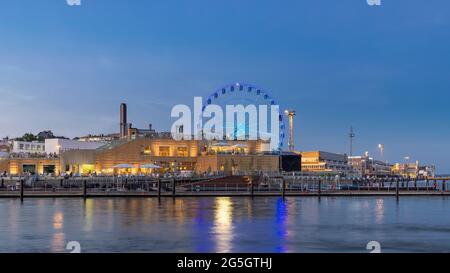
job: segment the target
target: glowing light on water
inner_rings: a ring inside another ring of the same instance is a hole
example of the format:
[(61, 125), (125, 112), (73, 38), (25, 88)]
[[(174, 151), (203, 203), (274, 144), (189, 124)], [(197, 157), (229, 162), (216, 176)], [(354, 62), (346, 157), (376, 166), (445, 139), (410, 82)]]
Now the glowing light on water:
[(215, 214), (213, 232), (217, 243), (217, 247), (216, 251), (219, 253), (230, 252), (232, 251), (233, 229), (232, 216), (233, 218), (233, 206), (230, 197), (225, 197), (223, 198), (217, 198), (215, 205)]
[(279, 198), (277, 202), (276, 213), (276, 233), (279, 240), (279, 244), (276, 248), (276, 251), (282, 253), (286, 252), (286, 248), (285, 244), (288, 233), (286, 225), (287, 220), (288, 216), (288, 210), (287, 206), (285, 202), (282, 198)]
[(384, 199), (378, 199), (376, 200), (375, 211), (375, 220), (377, 224), (381, 224), (383, 222), (384, 214), (384, 208), (385, 210), (384, 203)]
[(53, 252), (59, 252), (64, 250), (65, 246), (65, 235), (62, 229), (63, 229), (64, 225), (64, 215), (63, 213), (58, 211), (53, 216), (53, 227), (56, 231), (53, 236), (51, 243), (51, 248)]
[(93, 223), (94, 204), (92, 199), (87, 199), (89, 200), (86, 200), (84, 209), (85, 225), (85, 231), (92, 231)]
[(61, 212), (56, 212), (53, 217), (53, 228), (56, 230), (62, 229), (64, 225), (64, 214)]

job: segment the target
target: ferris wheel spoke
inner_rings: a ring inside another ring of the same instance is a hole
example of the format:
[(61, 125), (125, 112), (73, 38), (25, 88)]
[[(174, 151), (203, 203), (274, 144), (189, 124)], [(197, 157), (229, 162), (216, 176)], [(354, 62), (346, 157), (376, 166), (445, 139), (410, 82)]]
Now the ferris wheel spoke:
[[(249, 102), (247, 105), (253, 104), (258, 105), (266, 105), (269, 107), (275, 105), (277, 105), (277, 101), (271, 96), (263, 89), (257, 86), (251, 84), (239, 83), (233, 83), (235, 84), (230, 84), (218, 89), (209, 96), (205, 102), (202, 108), (202, 116), (203, 118), (203, 113), (208, 105), (214, 104), (224, 106), (219, 104), (222, 100), (222, 104), (229, 105), (244, 105), (243, 101)], [(284, 144), (285, 132), (286, 127), (285, 126), (282, 114), (280, 112), (279, 117), (279, 146), (280, 150)], [(227, 126), (225, 123), (224, 128), (224, 134), (227, 134), (228, 130), (235, 130), (231, 126)], [(250, 129), (245, 126), (245, 132)], [(231, 103), (235, 101), (238, 103)]]

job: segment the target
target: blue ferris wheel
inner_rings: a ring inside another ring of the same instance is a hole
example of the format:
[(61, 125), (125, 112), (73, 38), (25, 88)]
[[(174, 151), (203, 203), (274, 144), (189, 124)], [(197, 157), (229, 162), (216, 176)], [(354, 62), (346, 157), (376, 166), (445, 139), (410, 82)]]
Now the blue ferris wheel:
[[(202, 109), (202, 115), (208, 105), (218, 104), (216, 105), (225, 104), (233, 104), (235, 105), (240, 104), (244, 105), (247, 104), (266, 105), (269, 107), (274, 105), (278, 105), (276, 100), (265, 90), (257, 86), (252, 84), (240, 83), (232, 83), (234, 84), (229, 84), (217, 90), (208, 97), (204, 102)], [(283, 148), (284, 144), (285, 134), (285, 125), (282, 113), (278, 113), (279, 123), (279, 151)]]

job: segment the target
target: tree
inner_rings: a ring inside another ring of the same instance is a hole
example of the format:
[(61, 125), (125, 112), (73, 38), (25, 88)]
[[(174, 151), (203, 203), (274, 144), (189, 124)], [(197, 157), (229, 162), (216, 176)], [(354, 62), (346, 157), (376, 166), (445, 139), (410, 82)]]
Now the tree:
[(16, 139), (16, 140), (21, 141), (31, 142), (34, 141), (38, 141), (39, 139), (38, 137), (31, 133), (27, 133), (25, 134), (21, 137)]

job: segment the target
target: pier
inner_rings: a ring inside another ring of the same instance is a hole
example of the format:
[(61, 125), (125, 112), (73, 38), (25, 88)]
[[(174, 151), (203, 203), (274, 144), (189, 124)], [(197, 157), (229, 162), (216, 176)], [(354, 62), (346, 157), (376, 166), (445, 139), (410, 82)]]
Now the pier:
[(10, 180), (4, 179), (0, 188), (0, 198), (18, 198), (22, 201), (28, 198), (83, 198), (122, 197), (153, 197), (158, 198), (239, 196), (248, 197), (280, 196), (284, 198), (291, 196), (307, 197), (346, 196), (393, 196), (397, 198), (411, 196), (450, 196), (448, 184), (450, 177), (429, 178), (420, 180), (404, 178), (368, 179), (356, 179), (310, 176), (292, 175), (255, 175), (221, 176), (194, 178), (172, 178), (136, 177), (93, 177), (89, 178), (53, 179), (38, 180), (30, 182), (32, 179), (21, 178), (17, 180)]

